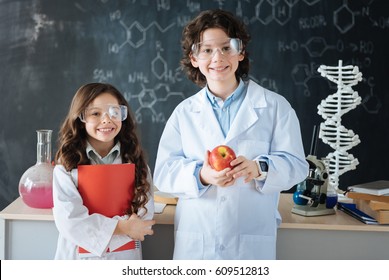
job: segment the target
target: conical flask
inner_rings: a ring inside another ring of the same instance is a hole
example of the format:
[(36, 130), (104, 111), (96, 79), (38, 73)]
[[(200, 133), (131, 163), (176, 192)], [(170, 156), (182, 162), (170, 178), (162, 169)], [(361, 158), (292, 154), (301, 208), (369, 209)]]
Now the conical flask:
[(24, 203), (29, 206), (35, 208), (52, 208), (53, 206), (52, 184), (53, 172), (54, 167), (51, 162), (51, 142), (52, 130), (37, 130), (37, 161), (35, 165), (27, 169), (22, 176), (19, 183), (19, 193)]

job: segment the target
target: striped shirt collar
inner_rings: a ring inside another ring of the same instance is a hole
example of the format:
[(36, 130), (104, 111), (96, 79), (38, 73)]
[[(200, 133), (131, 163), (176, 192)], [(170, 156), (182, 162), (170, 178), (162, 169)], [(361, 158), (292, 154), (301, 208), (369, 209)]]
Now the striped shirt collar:
[(92, 164), (112, 164), (116, 158), (117, 158), (120, 153), (120, 142), (117, 142), (115, 145), (105, 157), (101, 157), (98, 153), (92, 146), (88, 141), (86, 151), (87, 156), (91, 161)]

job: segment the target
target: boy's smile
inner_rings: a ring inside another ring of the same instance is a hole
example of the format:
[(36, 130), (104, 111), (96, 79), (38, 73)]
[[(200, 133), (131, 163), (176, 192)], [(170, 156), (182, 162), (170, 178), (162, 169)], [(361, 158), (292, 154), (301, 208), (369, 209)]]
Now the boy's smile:
[(200, 41), (208, 43), (207, 48), (212, 51), (212, 56), (208, 59), (199, 59), (194, 56), (191, 57), (191, 62), (194, 67), (198, 67), (201, 72), (206, 78), (209, 89), (216, 95), (224, 99), (237, 87), (238, 83), (235, 76), (235, 73), (239, 66), (239, 62), (244, 59), (244, 55), (240, 54), (240, 53), (232, 55), (223, 54), (223, 44), (217, 42), (228, 42), (230, 38), (228, 36), (222, 29), (216, 28), (211, 28), (204, 31)]

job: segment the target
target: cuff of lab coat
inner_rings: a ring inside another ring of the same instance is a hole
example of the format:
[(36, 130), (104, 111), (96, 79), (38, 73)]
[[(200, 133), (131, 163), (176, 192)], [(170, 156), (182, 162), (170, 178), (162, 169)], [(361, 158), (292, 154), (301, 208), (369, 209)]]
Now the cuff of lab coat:
[(196, 165), (195, 172), (194, 170), (194, 175), (197, 181), (197, 185), (200, 192), (201, 194), (201, 191), (205, 190), (206, 188), (210, 186), (211, 185), (203, 185), (200, 179), (200, 171), (202, 167), (202, 165)]
[(108, 246), (111, 252), (115, 250), (129, 242), (133, 240), (128, 236), (124, 235), (114, 235), (109, 243), (109, 245)]
[[(111, 250), (109, 251), (113, 251), (131, 241), (133, 239), (126, 235), (112, 235), (111, 239), (108, 245), (108, 248)], [(118, 220), (125, 220), (129, 218), (128, 214), (123, 216), (117, 216), (113, 217), (113, 219)]]

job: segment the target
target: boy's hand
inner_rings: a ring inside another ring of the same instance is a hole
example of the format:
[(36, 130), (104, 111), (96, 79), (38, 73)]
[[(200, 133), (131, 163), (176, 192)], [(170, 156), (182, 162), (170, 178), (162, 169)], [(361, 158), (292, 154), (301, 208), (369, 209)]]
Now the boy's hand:
[(233, 185), (236, 179), (226, 173), (231, 172), (231, 168), (227, 168), (223, 170), (219, 171), (214, 170), (210, 165), (209, 162), (209, 151), (207, 151), (205, 155), (204, 162), (203, 166), (200, 172), (200, 178), (201, 182), (205, 185), (210, 185), (210, 184), (222, 187), (225, 187)]
[(248, 183), (249, 182), (260, 175), (259, 172), (258, 167), (255, 161), (246, 159), (244, 156), (238, 156), (235, 160), (231, 161), (231, 166), (233, 166), (233, 169), (227, 172), (226, 176), (230, 176), (236, 179), (240, 177), (245, 177), (244, 183)]

